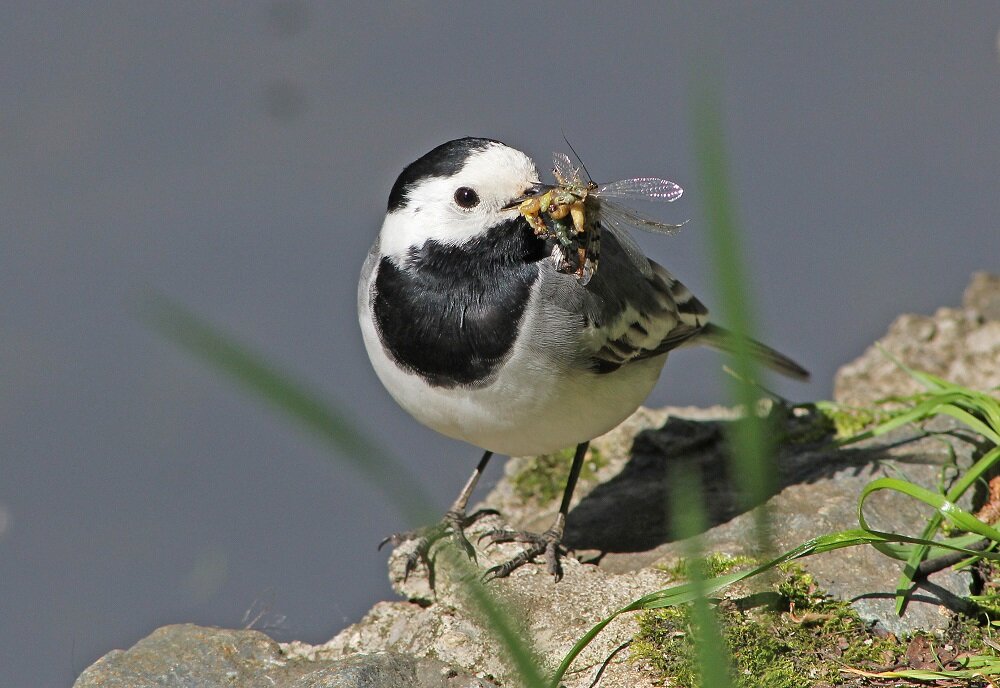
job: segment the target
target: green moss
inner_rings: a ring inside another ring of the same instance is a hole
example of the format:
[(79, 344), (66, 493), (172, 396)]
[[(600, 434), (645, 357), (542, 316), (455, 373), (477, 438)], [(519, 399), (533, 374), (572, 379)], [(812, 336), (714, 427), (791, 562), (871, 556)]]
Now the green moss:
[[(830, 599), (819, 590), (811, 576), (796, 567), (787, 567), (775, 590), (781, 601), (781, 612), (764, 609), (745, 609), (736, 601), (724, 600), (716, 608), (724, 638), (732, 657), (734, 686), (741, 688), (793, 688), (824, 683), (838, 685), (845, 681), (840, 666), (879, 668), (891, 663), (905, 651), (905, 645), (893, 637), (879, 637), (870, 632), (848, 604)], [(665, 686), (699, 686), (694, 646), (698, 639), (687, 607), (646, 611), (639, 616), (640, 629), (631, 647), (632, 659), (651, 668)]]
[[(531, 500), (541, 503), (547, 503), (562, 495), (576, 448), (572, 448), (555, 453), (538, 456), (512, 478), (512, 484), (517, 495), (526, 501)], [(607, 465), (607, 460), (596, 447), (591, 446), (584, 461), (579, 480), (583, 483), (594, 481), (599, 470)]]
[[(782, 441), (796, 444), (817, 441), (832, 435), (838, 439), (848, 439), (890, 419), (904, 411), (907, 407), (904, 403), (908, 399), (894, 398), (880, 401), (869, 407), (852, 407), (829, 401), (801, 404), (788, 408), (782, 426)], [(915, 402), (920, 400), (914, 396)]]
[(834, 431), (838, 439), (846, 439), (859, 434), (877, 425), (885, 422), (905, 411), (907, 407), (904, 402), (911, 400), (915, 403), (919, 401), (919, 396), (910, 398), (895, 398), (878, 401), (875, 406), (867, 407), (852, 407), (832, 402), (817, 402), (815, 407), (819, 414)]
[(840, 406), (826, 408), (824, 414), (834, 426), (838, 438), (850, 437), (859, 433), (876, 423), (879, 419), (879, 415), (874, 409), (858, 408), (851, 408)]
[[(712, 553), (703, 560), (703, 576), (709, 578), (719, 576), (741, 568), (757, 565), (759, 561), (752, 557), (741, 555), (735, 556), (719, 553)], [(672, 578), (681, 579), (689, 578), (690, 570), (690, 564), (688, 560), (683, 558), (670, 565), (656, 566), (661, 570), (669, 574)]]
[(785, 576), (777, 583), (776, 590), (787, 603), (790, 610), (799, 610), (818, 611), (832, 604), (827, 597), (818, 587), (813, 576), (795, 564), (785, 564), (778, 568)]

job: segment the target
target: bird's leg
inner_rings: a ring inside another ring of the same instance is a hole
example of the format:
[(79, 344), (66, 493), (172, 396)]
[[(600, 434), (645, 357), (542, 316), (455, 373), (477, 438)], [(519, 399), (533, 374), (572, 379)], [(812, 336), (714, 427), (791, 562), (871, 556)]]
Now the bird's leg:
[(562, 540), (567, 515), (573, 492), (582, 468), (589, 442), (584, 442), (577, 446), (559, 510), (555, 520), (550, 528), (541, 534), (523, 531), (491, 531), (481, 537), (489, 539), (490, 543), (521, 542), (529, 545), (515, 557), (500, 565), (490, 568), (484, 575), (485, 580), (507, 577), (516, 569), (544, 554), (548, 573), (552, 574), (557, 582), (561, 579), (563, 574), (560, 559), (564, 551)]
[(467, 504), (486, 466), (493, 454), (491, 451), (485, 451), (477, 466), (453, 504), (444, 516), (443, 521), (450, 529), (453, 537), (471, 559), (475, 559), (475, 551), (464, 534), (464, 529), (485, 516), (499, 513), (492, 509), (481, 509), (471, 514), (466, 514)]
[(464, 529), (486, 515), (497, 514), (495, 510), (483, 509), (467, 515), (466, 508), (469, 500), (493, 452), (486, 451), (457, 498), (439, 523), (429, 526), (390, 535), (379, 544), (379, 549), (390, 542), (394, 547), (408, 541), (416, 541), (416, 547), (407, 557), (404, 580), (422, 561), (430, 571), (429, 550), (434, 543), (448, 535), (464, 550), (471, 559), (475, 559), (475, 551), (464, 534)]

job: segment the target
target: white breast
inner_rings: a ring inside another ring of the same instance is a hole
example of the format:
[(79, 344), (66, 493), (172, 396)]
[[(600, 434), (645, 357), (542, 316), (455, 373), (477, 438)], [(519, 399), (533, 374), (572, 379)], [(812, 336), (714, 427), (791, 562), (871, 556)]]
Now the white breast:
[[(376, 373), (393, 398), (418, 421), (445, 435), (500, 454), (529, 455), (554, 452), (594, 438), (612, 429), (632, 413), (650, 393), (666, 359), (666, 355), (632, 363), (602, 376), (586, 370), (577, 370), (567, 365), (569, 352), (541, 351), (529, 340), (526, 327), (515, 343), (511, 356), (491, 384), (478, 388), (443, 388), (430, 386), (418, 375), (398, 368), (384, 350), (375, 328), (368, 296), (374, 273), (373, 269), (362, 286), (359, 301), (359, 317), (365, 345)], [(524, 317), (529, 321), (538, 311), (538, 290), (537, 285)]]

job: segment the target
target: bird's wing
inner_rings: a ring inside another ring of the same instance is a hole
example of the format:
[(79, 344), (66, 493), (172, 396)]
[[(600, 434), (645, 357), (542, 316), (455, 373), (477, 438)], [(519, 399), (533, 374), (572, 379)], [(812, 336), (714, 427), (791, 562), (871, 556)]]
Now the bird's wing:
[[(606, 273), (608, 283), (596, 288), (607, 290), (613, 287), (625, 298), (618, 301), (604, 299), (603, 303), (615, 304), (604, 320), (612, 324), (602, 329), (603, 340), (594, 358), (597, 371), (612, 371), (627, 363), (662, 355), (673, 349), (695, 343), (730, 352), (745, 350), (765, 366), (790, 378), (806, 381), (811, 377), (808, 371), (789, 357), (754, 339), (742, 337), (709, 321), (707, 308), (679, 281), (661, 266), (645, 257), (623, 227), (602, 232), (602, 245), (608, 245), (619, 275), (627, 275), (631, 265), (645, 280), (634, 275), (624, 280)], [(643, 309), (635, 306), (649, 303), (654, 305)], [(627, 260), (624, 266), (619, 255), (623, 253)]]
[(604, 231), (601, 236), (601, 254), (599, 268), (589, 283), (583, 288), (574, 276), (550, 272), (544, 286), (543, 302), (547, 303), (563, 324), (547, 327), (550, 332), (572, 327), (580, 335), (572, 345), (590, 368), (598, 372), (611, 372), (630, 362), (661, 355), (695, 337), (707, 322), (708, 312), (704, 305), (680, 282), (661, 266), (629, 250), (614, 232)]

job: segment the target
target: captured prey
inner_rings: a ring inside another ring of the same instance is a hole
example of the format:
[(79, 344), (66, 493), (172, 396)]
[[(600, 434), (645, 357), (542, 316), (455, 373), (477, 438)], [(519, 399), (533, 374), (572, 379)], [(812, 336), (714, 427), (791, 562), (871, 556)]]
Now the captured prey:
[(574, 274), (586, 286), (599, 266), (601, 230), (612, 233), (627, 252), (638, 261), (645, 260), (642, 252), (629, 235), (627, 226), (655, 233), (671, 234), (677, 231), (683, 224), (667, 224), (645, 217), (622, 205), (619, 201), (673, 202), (683, 194), (682, 188), (674, 182), (654, 177), (641, 177), (624, 179), (600, 185), (594, 182), (584, 166), (576, 167), (565, 153), (553, 153), (553, 173), (556, 185), (536, 185), (531, 194), (510, 204), (525, 217), (537, 236), (551, 241), (553, 258), (559, 272)]

